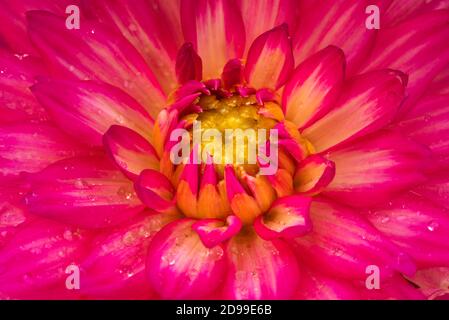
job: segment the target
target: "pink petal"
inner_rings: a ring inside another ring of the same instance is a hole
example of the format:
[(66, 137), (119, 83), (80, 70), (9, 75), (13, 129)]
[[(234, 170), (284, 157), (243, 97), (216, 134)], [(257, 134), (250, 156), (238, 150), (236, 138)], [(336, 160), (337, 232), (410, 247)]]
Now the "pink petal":
[(204, 245), (208, 248), (212, 248), (225, 241), (231, 238), (235, 235), (241, 230), (242, 224), (239, 218), (235, 216), (231, 215), (226, 218), (226, 222), (219, 219), (206, 219), (200, 220), (193, 224), (192, 228), (197, 232), (200, 238)]
[(89, 252), (80, 264), (82, 281), (81, 292), (91, 297), (100, 298), (124, 298), (129, 299), (133, 297), (138, 298), (147, 297), (151, 297), (152, 290), (146, 278), (145, 267), (147, 251), (150, 241), (161, 228), (173, 220), (172, 216), (164, 214), (157, 214), (150, 212), (145, 212), (129, 222), (111, 231), (109, 230), (99, 235), (93, 240), (91, 248)]
[(33, 92), (39, 101), (46, 107), (54, 121), (64, 130), (69, 134), (73, 135), (87, 144), (98, 146), (102, 145), (102, 138), (104, 133), (108, 130), (111, 125), (120, 125), (125, 126), (137, 132), (150, 141), (153, 122), (151, 118), (141, 106), (133, 99), (122, 91), (114, 87), (104, 84), (97, 83), (92, 81), (72, 81), (46, 80), (40, 82), (32, 87)]
[(360, 299), (360, 294), (353, 283), (346, 280), (327, 276), (315, 271), (306, 270), (308, 271), (303, 274), (295, 298), (302, 300), (355, 300)]
[(399, 134), (390, 132), (385, 132), (378, 135), (369, 137), (359, 142), (330, 153), (328, 157), (331, 161), (335, 162), (336, 172), (334, 179), (325, 190), (324, 194), (350, 205), (358, 207), (380, 203), (386, 201), (395, 194), (426, 181), (425, 170), (431, 165), (430, 156), (428, 149)]
[(203, 60), (203, 78), (207, 80), (219, 77), (227, 61), (233, 58), (241, 58), (244, 50), (245, 40), (244, 28), (242, 18), (234, 0), (181, 0), (181, 18), (184, 34), (187, 41), (192, 42), (196, 51)]
[(83, 26), (78, 30), (69, 30), (61, 26), (65, 26), (65, 20), (49, 13), (41, 11), (33, 11), (27, 13), (30, 37), (55, 74), (61, 74), (71, 79), (92, 80), (99, 80), (118, 87), (133, 97), (154, 117), (159, 113), (165, 103), (165, 97), (157, 81), (141, 56), (131, 44), (119, 34), (105, 28), (102, 25), (83, 21)]
[(165, 212), (175, 208), (175, 202), (174, 198), (175, 190), (171, 183), (164, 175), (157, 171), (148, 169), (141, 172), (140, 175), (135, 183), (135, 188), (138, 195), (142, 202), (152, 209), (158, 212)]
[(439, 95), (426, 97), (420, 100), (410, 113), (405, 116), (398, 124), (400, 130), (413, 139), (429, 147), (441, 165), (446, 167), (449, 159), (449, 128), (448, 124), (449, 118), (449, 95)]
[(445, 209), (430, 204), (428, 200), (413, 193), (409, 193), (396, 198), (387, 205), (383, 205), (368, 212), (367, 217), (373, 225), (399, 247), (403, 249), (416, 263), (419, 268), (435, 266), (449, 265), (449, 245), (447, 241), (449, 230), (449, 212)]
[(297, 4), (295, 0), (279, 0), (257, 1), (238, 0), (245, 26), (246, 36), (246, 53), (249, 49), (249, 48), (253, 42), (258, 36), (280, 24), (286, 23), (292, 31), (294, 30), (296, 25)]
[(327, 187), (331, 183), (335, 176), (335, 163), (319, 155), (314, 154), (301, 161), (297, 167), (293, 182), (296, 191), (302, 194), (309, 195), (314, 195), (319, 193)]
[(447, 8), (449, 4), (444, 0), (404, 0), (402, 1), (394, 1), (388, 6), (388, 10), (383, 14), (383, 23), (387, 26), (397, 25), (399, 23), (405, 20), (427, 11), (438, 9)]
[(305, 137), (313, 144), (317, 152), (324, 151), (343, 142), (354, 139), (372, 132), (384, 126), (389, 123), (396, 113), (404, 96), (404, 90), (407, 82), (406, 77), (403, 73), (391, 70), (382, 70), (364, 74), (353, 78), (346, 83), (342, 93), (335, 106), (329, 113), (309, 127), (303, 132)]
[(223, 249), (220, 245), (210, 249), (204, 247), (198, 235), (192, 229), (193, 220), (187, 219), (182, 219), (171, 223), (158, 232), (151, 242), (149, 247), (146, 268), (147, 274), (153, 287), (162, 298), (167, 299), (189, 299), (206, 298), (216, 290), (224, 276), (226, 267)]
[(32, 213), (66, 223), (89, 228), (98, 228), (115, 225), (125, 221), (143, 210), (143, 206), (135, 194), (132, 183), (116, 169), (114, 165), (102, 157), (86, 157), (63, 160), (48, 167), (40, 173), (30, 178), (32, 192), (26, 198), (27, 206)]
[(64, 16), (67, 5), (74, 4), (78, 1), (70, 0), (62, 0), (58, 1), (48, 0), (23, 0), (19, 1), (13, 0), (4, 0), (2, 3), (2, 9), (0, 12), (0, 38), (2, 38), (9, 49), (20, 54), (34, 54), (35, 50), (30, 41), (27, 33), (26, 16), (26, 12), (30, 10), (46, 10)]
[(29, 56), (19, 55), (14, 55), (1, 51), (0, 53), (0, 123), (10, 123), (29, 120), (44, 121), (48, 118), (44, 109), (39, 104), (28, 88), (34, 84), (34, 77), (38, 74), (42, 74), (42, 62), (35, 58)]
[(228, 258), (227, 275), (223, 294), (225, 299), (242, 299), (246, 300), (261, 299), (287, 299), (293, 296), (298, 283), (299, 277), (298, 263), (290, 248), (286, 243), (279, 239), (271, 241), (266, 241), (260, 238), (252, 231), (248, 231), (246, 234), (242, 234), (231, 239), (227, 247), (226, 251)]
[(409, 75), (409, 80), (406, 91), (407, 99), (405, 108), (412, 105), (426, 89), (431, 80), (447, 65), (449, 57), (449, 49), (447, 45), (447, 40), (449, 37), (449, 28), (447, 28), (447, 22), (449, 19), (449, 10), (438, 10), (422, 14), (413, 19), (408, 20), (395, 27), (380, 29), (379, 36), (376, 45), (372, 50), (370, 62), (363, 70), (372, 70), (382, 68), (391, 68), (399, 70)]
[[(87, 9), (93, 15), (96, 20), (107, 24), (117, 32), (122, 34), (137, 50), (151, 69), (167, 95), (175, 89), (176, 83), (175, 65), (176, 57), (176, 53), (182, 42), (182, 32), (179, 25), (171, 23), (170, 18), (171, 12), (169, 12), (163, 3), (168, 1), (158, 0), (140, 0), (126, 1), (90, 0), (85, 2), (86, 8), (82, 8), (82, 13)], [(179, 3), (177, 9), (179, 13)]]
[(425, 296), (419, 291), (419, 289), (401, 276), (396, 274), (396, 275), (386, 281), (381, 281), (379, 290), (374, 289), (370, 290), (366, 289), (362, 292), (363, 294), (363, 299), (374, 300), (424, 300)]
[(418, 285), (425, 296), (429, 299), (435, 299), (439, 297), (443, 297), (449, 293), (449, 267), (436, 267), (427, 269), (419, 270), (411, 280), (417, 285)]
[(48, 125), (27, 123), (29, 124), (21, 124), (0, 126), (0, 173), (3, 175), (17, 175), (23, 172), (27, 172), (32, 173), (40, 171), (49, 165), (59, 160), (72, 157), (78, 155), (85, 155), (88, 151), (84, 149), (58, 129)]
[(231, 88), (235, 85), (237, 85), (243, 83), (243, 67), (242, 62), (238, 59), (232, 59), (228, 61), (224, 67), (223, 72), (221, 77), (225, 88)]
[(185, 43), (181, 48), (178, 53), (176, 61), (176, 70), (177, 78), (179, 83), (183, 84), (191, 80), (202, 81), (202, 60), (195, 51), (191, 43)]
[(343, 81), (345, 69), (345, 59), (343, 51), (336, 47), (330, 46), (315, 54), (300, 64), (294, 72), (292, 77), (287, 83), (284, 90), (282, 101), (282, 107), (286, 114), (286, 119), (294, 123), (297, 127), (302, 128), (306, 127), (329, 111), (339, 94)]
[(253, 43), (249, 51), (245, 71), (245, 77), (249, 84), (257, 89), (263, 88), (267, 88), (275, 90), (282, 86), (288, 78), (294, 67), (294, 62), (289, 34), (287, 25), (283, 24), (259, 36)]
[(366, 266), (375, 265), (379, 267), (381, 279), (389, 277), (396, 270), (411, 276), (415, 271), (415, 266), (409, 257), (372, 226), (365, 218), (350, 209), (333, 203), (323, 199), (317, 199), (312, 204), (310, 214), (313, 226), (312, 232), (304, 236), (295, 239), (298, 255), (314, 270), (334, 276), (351, 279), (366, 279)]
[(143, 137), (134, 131), (126, 127), (114, 125), (104, 134), (103, 141), (106, 149), (112, 158), (121, 169), (130, 179), (135, 180), (144, 169), (150, 169), (159, 170), (159, 159), (153, 146)]
[(254, 225), (254, 229), (260, 237), (266, 240), (269, 240), (280, 237), (293, 238), (304, 235), (309, 232), (312, 228), (311, 222), (309, 216), (309, 209), (312, 198), (299, 195), (294, 195), (276, 199), (267, 213), (256, 218)]
[(377, 30), (368, 30), (365, 25), (365, 21), (368, 16), (365, 12), (366, 7), (370, 4), (379, 5), (381, 13), (384, 7), (379, 1), (372, 1), (368, 3), (367, 1), (324, 1), (317, 5), (315, 0), (306, 0), (301, 2), (298, 9), (302, 14), (298, 24), (297, 32), (294, 34), (293, 41), (295, 45), (293, 49), (296, 63), (300, 63), (308, 57), (331, 44), (340, 48), (344, 51), (348, 64), (348, 74), (354, 74), (369, 52), (376, 36)]
[(413, 189), (413, 191), (425, 197), (430, 201), (440, 206), (444, 207), (449, 208), (449, 173), (437, 171), (434, 175), (432, 175), (428, 181), (424, 183)]
[(89, 242), (89, 235), (84, 231), (68, 226), (62, 225), (53, 221), (44, 219), (39, 219), (31, 223), (21, 226), (19, 232), (0, 250), (0, 287), (2, 293), (15, 298), (38, 298), (42, 299), (49, 295), (49, 286), (55, 285), (59, 298), (68, 293), (65, 282), (68, 276), (65, 272), (66, 268), (72, 264), (78, 265), (81, 258), (84, 253)]

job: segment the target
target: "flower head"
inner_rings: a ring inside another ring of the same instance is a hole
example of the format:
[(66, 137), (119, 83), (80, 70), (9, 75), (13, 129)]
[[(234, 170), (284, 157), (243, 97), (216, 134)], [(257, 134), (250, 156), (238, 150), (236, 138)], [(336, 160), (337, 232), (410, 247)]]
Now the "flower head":
[[(210, 0), (92, 0), (80, 2), (80, 28), (66, 28), (66, 1), (8, 1), (0, 13), (4, 25), (0, 26), (0, 210), (0, 298), (111, 298), (144, 299), (150, 298), (299, 299), (409, 299), (432, 298), (446, 294), (449, 260), (448, 236), (447, 121), (448, 110), (449, 8), (443, 1), (379, 1), (373, 6), (380, 10), (380, 30), (367, 27), (368, 1), (263, 0), (259, 1)], [(67, 284), (67, 267), (77, 266), (83, 283), (72, 291)]]

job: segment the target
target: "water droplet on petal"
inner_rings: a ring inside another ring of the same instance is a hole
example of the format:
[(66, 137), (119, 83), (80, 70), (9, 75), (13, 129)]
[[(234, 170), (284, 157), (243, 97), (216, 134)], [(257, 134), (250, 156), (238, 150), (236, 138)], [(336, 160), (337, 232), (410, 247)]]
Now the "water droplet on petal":
[(439, 223), (435, 221), (432, 221), (427, 227), (427, 229), (431, 232), (432, 232), (438, 229), (439, 227)]

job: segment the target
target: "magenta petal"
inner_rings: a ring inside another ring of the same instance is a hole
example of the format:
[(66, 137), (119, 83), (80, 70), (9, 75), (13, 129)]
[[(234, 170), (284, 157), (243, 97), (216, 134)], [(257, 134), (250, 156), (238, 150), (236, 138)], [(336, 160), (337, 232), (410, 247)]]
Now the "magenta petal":
[(446, 24), (449, 19), (449, 10), (436, 10), (421, 14), (415, 18), (407, 20), (397, 26), (390, 28), (381, 28), (379, 32), (375, 47), (372, 50), (370, 59), (364, 70), (373, 70), (383, 68), (390, 68), (400, 70), (409, 75), (409, 81), (406, 90), (407, 98), (404, 108), (407, 109), (425, 92), (427, 87), (437, 73), (446, 68), (449, 60), (449, 48), (446, 41), (449, 37), (449, 29)]
[(360, 207), (377, 204), (387, 201), (397, 193), (422, 183), (426, 180), (426, 170), (432, 165), (431, 154), (427, 148), (397, 133), (391, 132), (383, 132), (378, 135), (372, 136), (346, 147), (329, 153), (328, 158), (335, 163), (336, 171), (334, 178), (324, 191), (324, 194), (351, 206)]
[(291, 78), (287, 83), (285, 87), (282, 99), (282, 106), (286, 115), (286, 119), (292, 121), (297, 127), (302, 128), (306, 127), (326, 114), (333, 105), (338, 97), (341, 89), (345, 73), (345, 57), (342, 50), (333, 46), (329, 46), (310, 57), (300, 64), (293, 74)]
[(245, 43), (245, 37), (243, 21), (239, 10), (234, 0), (181, 0), (181, 20), (185, 37), (187, 41), (191, 42), (199, 55), (203, 61), (203, 78), (207, 80), (219, 77), (226, 62), (233, 58), (241, 58), (243, 54)]
[(136, 50), (123, 36), (108, 29), (103, 25), (83, 20), (83, 26), (78, 30), (69, 30), (61, 26), (65, 25), (64, 17), (59, 17), (44, 11), (29, 11), (27, 15), (29, 33), (32, 41), (51, 68), (50, 71), (56, 74), (60, 74), (70, 79), (93, 80), (102, 81), (119, 88), (134, 98), (146, 109), (148, 113), (155, 117), (165, 104), (165, 96), (153, 74), (141, 56)]
[(421, 99), (419, 101), (410, 112), (405, 115), (398, 124), (399, 130), (414, 140), (427, 146), (431, 149), (434, 155), (442, 167), (447, 167), (449, 158), (449, 129), (447, 125), (449, 118), (449, 95), (436, 95), (434, 96), (428, 96)]
[(179, 16), (179, 1), (153, 0), (112, 1), (106, 0), (89, 0), (82, 3), (81, 11), (84, 17), (89, 17), (106, 24), (111, 29), (123, 35), (137, 50), (151, 69), (166, 94), (169, 94), (176, 86), (175, 62), (177, 49), (181, 46), (183, 39)]
[(243, 67), (242, 62), (238, 59), (233, 59), (229, 61), (228, 61), (224, 67), (223, 72), (221, 76), (223, 83), (224, 88), (228, 89), (243, 82)]
[(26, 202), (30, 212), (62, 222), (88, 228), (98, 228), (115, 225), (125, 221), (143, 210), (143, 206), (135, 194), (132, 183), (110, 162), (102, 157), (86, 157), (82, 158), (74, 158), (60, 161), (48, 167), (40, 173), (30, 177), (31, 188), (32, 192), (27, 195)]
[(413, 193), (409, 193), (396, 198), (387, 205), (383, 205), (367, 212), (367, 217), (376, 228), (391, 239), (395, 244), (411, 256), (420, 268), (445, 265), (449, 267), (449, 243), (447, 242), (449, 231), (449, 210), (430, 204), (428, 200)]
[(152, 290), (146, 278), (145, 267), (147, 251), (150, 241), (159, 230), (173, 219), (172, 216), (164, 214), (157, 214), (147, 211), (133, 219), (129, 222), (118, 228), (104, 232), (93, 239), (93, 244), (89, 252), (80, 264), (82, 281), (81, 292), (91, 297), (98, 298), (122, 298), (129, 299), (134, 297), (139, 299), (147, 297), (151, 298)]
[(64, 272), (70, 264), (78, 265), (89, 243), (89, 235), (85, 232), (75, 228), (57, 223), (46, 219), (39, 219), (29, 224), (23, 225), (14, 237), (0, 250), (0, 286), (2, 294), (8, 295), (19, 298), (45, 298), (48, 294), (48, 286), (57, 285), (57, 296), (62, 297), (67, 293), (65, 282), (68, 275)]
[(174, 194), (175, 190), (170, 181), (161, 173), (154, 170), (148, 169), (141, 172), (135, 184), (135, 188), (138, 195), (142, 202), (152, 209), (158, 212), (164, 212), (171, 209), (174, 209), (175, 205)]
[(248, 51), (250, 46), (257, 37), (263, 33), (283, 23), (287, 24), (291, 30), (295, 30), (297, 21), (296, 21), (297, 8), (298, 4), (296, 0), (273, 0), (257, 1), (237, 0), (238, 3), (241, 9), (243, 20), (245, 25), (246, 37), (246, 54)]
[(226, 222), (219, 219), (204, 219), (197, 222), (193, 224), (192, 228), (197, 232), (200, 238), (204, 245), (208, 248), (212, 248), (221, 243), (231, 238), (239, 232), (242, 226), (240, 219), (237, 216), (231, 215), (226, 218)]
[(392, 70), (378, 70), (354, 77), (347, 81), (337, 102), (333, 109), (322, 118), (303, 131), (304, 136), (311, 141), (317, 152), (321, 152), (344, 142), (349, 141), (377, 130), (387, 125), (393, 118), (396, 114), (404, 97), (404, 93), (407, 82), (407, 76), (401, 72)]
[(245, 69), (245, 77), (249, 84), (257, 89), (266, 88), (275, 90), (282, 86), (288, 78), (294, 67), (294, 62), (289, 34), (287, 25), (284, 24), (266, 32), (258, 37), (251, 46), (249, 51)]
[(279, 239), (268, 241), (263, 240), (251, 231), (248, 233), (239, 235), (232, 238), (228, 244), (226, 252), (228, 257), (227, 276), (223, 294), (225, 299), (242, 299), (246, 300), (261, 299), (288, 299), (292, 297), (297, 287), (299, 279), (299, 275), (298, 262), (288, 244)]
[(313, 226), (313, 230), (306, 235), (295, 239), (299, 256), (314, 270), (334, 276), (351, 279), (366, 280), (366, 266), (375, 265), (380, 268), (380, 278), (389, 278), (396, 270), (410, 276), (414, 274), (416, 268), (413, 262), (407, 254), (391, 242), (369, 223), (369, 221), (356, 212), (346, 207), (341, 206), (324, 199), (318, 199), (312, 202), (310, 213)]
[(196, 232), (192, 230), (192, 225), (195, 220), (186, 219), (182, 219), (171, 223), (163, 228), (153, 239), (149, 247), (146, 268), (148, 276), (153, 287), (162, 298), (169, 299), (192, 299), (209, 297), (219, 286), (225, 274), (226, 262), (222, 246), (217, 246), (211, 249), (205, 248)]
[(14, 55), (6, 52), (0, 51), (0, 64), (1, 68), (0, 77), (0, 123), (11, 123), (30, 120), (37, 121), (44, 121), (49, 118), (42, 106), (36, 100), (29, 89), (34, 83), (34, 77), (38, 74), (43, 74), (42, 62), (38, 59), (28, 56)]
[(27, 33), (26, 12), (30, 10), (43, 10), (52, 12), (59, 15), (64, 15), (67, 6), (76, 2), (72, 0), (62, 0), (58, 1), (50, 0), (23, 0), (19, 1), (13, 0), (4, 0), (2, 3), (2, 9), (0, 12), (0, 37), (11, 51), (21, 54), (35, 54), (36, 50), (31, 43)]
[(296, 170), (294, 177), (294, 186), (295, 190), (304, 195), (314, 195), (321, 192), (331, 183), (335, 176), (335, 163), (320, 155), (314, 154), (301, 161)]
[(178, 53), (176, 61), (176, 72), (178, 81), (181, 85), (191, 80), (202, 81), (202, 60), (195, 51), (191, 43), (185, 43), (181, 48)]
[(352, 282), (345, 279), (341, 279), (327, 276), (319, 272), (306, 270), (301, 279), (295, 298), (302, 300), (355, 300), (360, 299), (360, 293)]
[(32, 124), (21, 124), (0, 126), (0, 173), (4, 175), (17, 175), (23, 172), (33, 173), (41, 170), (53, 163), (59, 160), (79, 155), (86, 155), (88, 151), (73, 141), (57, 128), (48, 125), (40, 124)]
[(276, 199), (267, 213), (256, 218), (254, 225), (254, 229), (261, 238), (268, 240), (280, 237), (293, 238), (303, 235), (310, 231), (313, 228), (309, 216), (309, 210), (312, 198), (299, 195), (293, 195)]
[(114, 125), (106, 132), (103, 138), (104, 144), (106, 149), (112, 158), (120, 168), (130, 179), (135, 180), (143, 170), (148, 169), (159, 170), (159, 159), (153, 146), (143, 137), (134, 131), (126, 127)]
[(322, 1), (318, 6), (315, 0), (304, 0), (299, 3), (297, 10), (301, 13), (296, 31), (293, 35), (295, 62), (300, 63), (311, 55), (328, 46), (333, 45), (342, 49), (346, 56), (348, 64), (348, 74), (355, 74), (359, 67), (365, 60), (371, 49), (376, 37), (377, 30), (370, 30), (366, 28), (365, 22), (368, 16), (365, 11), (369, 4), (379, 5), (381, 18), (389, 1), (373, 1), (369, 2), (363, 1)]
[(89, 145), (99, 146), (103, 144), (102, 141), (103, 134), (108, 130), (111, 125), (118, 125), (125, 126), (135, 131), (150, 141), (153, 122), (153, 120), (143, 108), (133, 99), (122, 91), (112, 86), (91, 81), (74, 81), (44, 80), (33, 86), (32, 91), (42, 105), (46, 107), (52, 118), (59, 126), (63, 130), (81, 140)]

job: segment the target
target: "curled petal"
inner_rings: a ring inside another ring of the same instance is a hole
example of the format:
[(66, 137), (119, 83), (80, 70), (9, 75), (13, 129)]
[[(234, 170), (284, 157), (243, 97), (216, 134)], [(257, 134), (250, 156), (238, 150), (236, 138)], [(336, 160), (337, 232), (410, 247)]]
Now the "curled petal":
[(276, 192), (272, 187), (269, 181), (266, 176), (256, 175), (255, 177), (245, 174), (243, 178), (246, 184), (250, 190), (252, 194), (256, 200), (258, 205), (261, 209), (263, 213), (268, 210), (273, 202), (276, 198)]
[(255, 199), (248, 194), (240, 183), (236, 176), (232, 165), (226, 165), (225, 170), (224, 176), (226, 187), (226, 193), (230, 203), (231, 208), (234, 213), (244, 224), (248, 224), (252, 222), (254, 218), (261, 214), (262, 212)]
[(287, 299), (291, 298), (297, 287), (299, 276), (299, 272), (297, 260), (294, 255), (288, 244), (279, 239), (268, 241), (262, 239), (255, 234), (252, 230), (248, 230), (247, 232), (232, 238), (227, 246), (226, 252), (229, 260), (228, 261), (226, 282), (224, 286), (224, 298), (229, 299)]
[(146, 139), (131, 129), (122, 126), (112, 125), (103, 137), (103, 142), (108, 153), (120, 168), (130, 179), (135, 180), (143, 170), (148, 169), (159, 170), (159, 159), (154, 148), (152, 146)]
[(195, 51), (191, 43), (185, 43), (181, 48), (178, 53), (176, 61), (176, 72), (179, 83), (183, 84), (191, 80), (202, 81), (202, 60)]
[(159, 232), (155, 236), (151, 242), (149, 247), (146, 268), (150, 282), (153, 287), (162, 298), (179, 299), (195, 299), (207, 297), (217, 289), (225, 273), (225, 260), (223, 248), (220, 245), (210, 249), (205, 247), (197, 234), (192, 228), (194, 220), (186, 219), (182, 219), (173, 222), (166, 226)]
[(294, 67), (294, 63), (290, 38), (288, 32), (288, 26), (284, 24), (263, 34), (256, 39), (249, 50), (248, 57), (245, 69), (245, 77), (249, 84), (257, 89), (266, 88), (276, 90), (284, 84)]
[(301, 162), (298, 166), (293, 181), (295, 190), (298, 192), (309, 195), (314, 195), (319, 193), (329, 185), (335, 176), (335, 163), (319, 155), (315, 154), (310, 156)]
[(201, 183), (198, 196), (198, 217), (205, 218), (213, 218), (211, 217), (223, 218), (230, 214), (231, 210), (228, 200), (224, 191), (219, 185), (216, 172), (213, 163), (210, 162), (205, 165), (204, 171), (201, 178)]
[[(304, 130), (303, 134), (313, 145), (317, 152), (321, 152), (341, 143), (348, 141), (375, 131), (383, 127), (389, 123), (396, 114), (399, 107), (404, 97), (405, 87), (407, 83), (407, 79), (406, 75), (398, 71), (388, 70), (380, 70), (357, 76), (348, 81), (343, 89), (342, 93), (335, 106), (329, 113), (309, 127)], [(336, 122), (340, 125), (335, 126)]]
[(197, 152), (197, 148), (194, 148), (191, 153), (188, 163), (184, 165), (178, 184), (176, 192), (176, 197), (178, 205), (185, 215), (189, 217), (197, 217), (198, 212), (197, 207), (199, 187), (199, 170), (200, 166), (193, 161), (194, 157)]
[(32, 192), (27, 195), (26, 202), (31, 213), (66, 223), (88, 228), (100, 228), (115, 225), (127, 220), (143, 210), (143, 206), (135, 194), (132, 183), (106, 159), (102, 157), (82, 157), (63, 160), (51, 165), (39, 173), (30, 177), (31, 188)]
[(294, 191), (293, 186), (293, 180), (292, 176), (287, 170), (283, 169), (278, 169), (276, 173), (273, 175), (268, 175), (267, 177), (272, 185), (276, 192), (278, 197), (282, 197), (287, 196), (293, 194)]
[(204, 245), (208, 248), (212, 248), (225, 241), (231, 238), (239, 232), (242, 227), (242, 223), (238, 217), (231, 215), (226, 218), (226, 221), (218, 219), (207, 219), (201, 220), (193, 224), (192, 228), (197, 232), (200, 238)]
[(338, 97), (342, 86), (345, 70), (345, 57), (342, 50), (334, 46), (330, 46), (315, 54), (299, 65), (286, 85), (284, 91), (282, 101), (282, 106), (286, 114), (286, 118), (295, 124), (298, 128), (305, 128), (328, 112)]
[(152, 209), (158, 212), (174, 212), (176, 211), (174, 198), (175, 190), (170, 181), (162, 174), (155, 170), (147, 169), (142, 171), (135, 183), (135, 187), (137, 194), (143, 203)]
[(309, 215), (309, 210), (312, 198), (299, 195), (293, 195), (277, 199), (272, 205), (268, 212), (258, 217), (255, 221), (254, 227), (259, 236), (264, 239), (268, 240), (280, 237), (294, 238), (302, 235), (310, 231), (312, 227)]
[(52, 80), (44, 80), (33, 86), (32, 91), (40, 103), (45, 106), (52, 118), (59, 126), (63, 130), (69, 134), (82, 139), (87, 145), (102, 146), (102, 140), (103, 134), (108, 130), (111, 125), (118, 125), (125, 126), (135, 131), (150, 141), (153, 121), (146, 111), (133, 99), (122, 91), (114, 87), (104, 84), (97, 83), (92, 81), (74, 81)]
[(242, 62), (238, 59), (230, 59), (226, 64), (223, 69), (223, 72), (221, 76), (223, 82), (224, 88), (228, 88), (227, 89), (231, 88), (235, 85), (241, 84), (243, 80), (243, 67)]
[(419, 270), (417, 272), (411, 279), (412, 282), (419, 286), (422, 293), (429, 299), (433, 299), (449, 294), (449, 267), (435, 267), (431, 268)]

